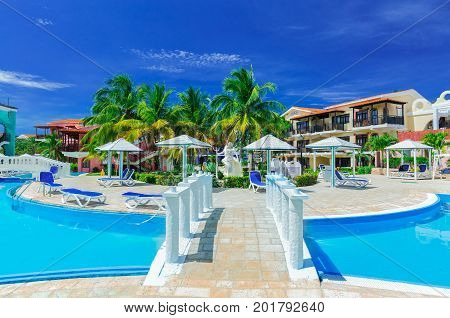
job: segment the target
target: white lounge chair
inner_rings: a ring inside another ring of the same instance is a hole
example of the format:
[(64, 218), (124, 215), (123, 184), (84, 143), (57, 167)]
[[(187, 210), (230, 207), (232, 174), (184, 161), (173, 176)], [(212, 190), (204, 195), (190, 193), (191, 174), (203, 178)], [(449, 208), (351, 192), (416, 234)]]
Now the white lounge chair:
[(132, 209), (137, 208), (137, 207), (142, 205), (146, 205), (150, 203), (154, 204), (159, 207), (158, 208), (159, 211), (165, 211), (166, 209), (166, 201), (163, 196), (162, 194), (147, 194), (132, 192), (127, 192), (122, 194), (122, 196), (126, 197), (125, 204), (128, 208)]
[(103, 186), (106, 187), (111, 187), (114, 185), (119, 185), (134, 186), (136, 182), (132, 177), (133, 177), (134, 173), (134, 169), (125, 169), (122, 174), (122, 177), (105, 177), (97, 179), (98, 183)]
[(255, 193), (261, 188), (265, 189), (266, 187), (266, 183), (262, 182), (261, 176), (260, 172), (255, 170), (256, 171), (250, 171), (249, 176), (250, 182), (249, 189), (252, 188)]
[(63, 195), (62, 198), (62, 203), (66, 204), (70, 198), (73, 198), (80, 207), (85, 207), (93, 200), (97, 201), (100, 203), (105, 203), (106, 199), (106, 197), (101, 193), (97, 192), (85, 191), (74, 188), (65, 188), (67, 189), (62, 189), (60, 190)]
[(335, 174), (336, 178), (335, 181), (337, 186), (351, 186), (355, 187), (360, 188), (366, 187), (370, 182), (370, 180), (362, 177), (347, 177), (340, 173), (339, 171), (335, 170)]

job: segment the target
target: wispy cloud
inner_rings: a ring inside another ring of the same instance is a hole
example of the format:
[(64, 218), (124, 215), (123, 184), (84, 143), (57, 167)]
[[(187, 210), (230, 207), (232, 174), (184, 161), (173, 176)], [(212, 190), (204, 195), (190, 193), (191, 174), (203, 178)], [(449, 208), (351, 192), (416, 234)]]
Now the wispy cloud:
[(25, 73), (10, 71), (0, 70), (0, 83), (18, 86), (22, 87), (35, 88), (47, 90), (52, 91), (58, 89), (74, 86), (71, 84), (55, 82), (48, 81), (39, 76)]
[(238, 54), (214, 53), (202, 53), (202, 54), (180, 50), (148, 50), (148, 51), (137, 49), (130, 49), (131, 53), (143, 60), (148, 62), (157, 63), (153, 65), (144, 68), (154, 71), (178, 73), (183, 72), (186, 67), (210, 67), (222, 65), (226, 65), (244, 63), (250, 61)]
[(51, 20), (44, 18), (34, 18), (35, 23), (42, 26), (47, 26), (55, 24)]
[(170, 65), (150, 65), (142, 68), (145, 69), (149, 71), (157, 72), (170, 73), (180, 73), (184, 72), (184, 69), (176, 66)]

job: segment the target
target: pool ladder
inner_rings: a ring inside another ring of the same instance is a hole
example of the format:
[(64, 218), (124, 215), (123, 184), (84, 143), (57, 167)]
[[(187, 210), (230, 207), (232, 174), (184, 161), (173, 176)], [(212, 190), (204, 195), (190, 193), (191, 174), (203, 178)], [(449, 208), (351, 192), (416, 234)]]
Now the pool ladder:
[(18, 201), (22, 195), (30, 186), (33, 182), (33, 181), (29, 180), (31, 181), (27, 181), (13, 194), (12, 199), (12, 206), (13, 210), (17, 209), (17, 206), (15, 206), (14, 202)]

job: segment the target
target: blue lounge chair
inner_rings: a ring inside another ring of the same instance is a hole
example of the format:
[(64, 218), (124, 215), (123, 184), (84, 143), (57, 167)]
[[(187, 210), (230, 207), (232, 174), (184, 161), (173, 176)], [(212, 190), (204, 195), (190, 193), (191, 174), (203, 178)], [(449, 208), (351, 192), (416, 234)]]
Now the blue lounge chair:
[(98, 192), (85, 191), (74, 188), (65, 188), (60, 190), (63, 195), (62, 198), (62, 203), (66, 204), (70, 198), (73, 198), (80, 207), (85, 207), (91, 202), (89, 201), (95, 200), (99, 202), (100, 203), (104, 203), (106, 200), (106, 198), (102, 193)]
[(56, 178), (56, 176), (59, 170), (57, 166), (51, 166), (49, 171), (50, 171), (51, 174), (52, 172), (53, 177)]
[(132, 192), (127, 192), (122, 194), (122, 196), (126, 197), (125, 204), (128, 208), (133, 209), (139, 206), (144, 205), (151, 203), (152, 203), (158, 206), (158, 210), (161, 211), (165, 211), (166, 209), (165, 204), (166, 202), (162, 194), (147, 194)]
[(347, 177), (340, 173), (339, 171), (335, 170), (336, 181), (335, 179), (335, 181), (337, 186), (351, 186), (355, 187), (360, 188), (366, 187), (370, 182), (371, 181), (367, 179), (362, 177)]
[(134, 169), (124, 169), (122, 173), (122, 177), (106, 177), (97, 179), (97, 180), (99, 184), (106, 187), (110, 187), (117, 184), (119, 185), (134, 186), (136, 182), (132, 177), (133, 177), (134, 173)]
[(250, 181), (249, 189), (252, 188), (255, 193), (257, 192), (259, 188), (266, 188), (266, 183), (262, 182), (261, 175), (259, 171), (250, 171), (249, 175)]
[[(61, 190), (63, 186), (62, 184), (56, 183), (54, 181), (54, 177), (52, 173), (50, 172), (40, 172), (39, 180), (40, 184), (38, 191), (39, 192), (40, 192), (42, 188), (44, 197), (47, 193), (50, 197), (55, 190)], [(47, 192), (46, 193), (46, 188), (48, 188)]]
[(410, 169), (410, 165), (408, 164), (401, 164), (398, 169), (399, 170), (393, 173), (393, 174), (399, 177), (403, 177), (407, 175)]

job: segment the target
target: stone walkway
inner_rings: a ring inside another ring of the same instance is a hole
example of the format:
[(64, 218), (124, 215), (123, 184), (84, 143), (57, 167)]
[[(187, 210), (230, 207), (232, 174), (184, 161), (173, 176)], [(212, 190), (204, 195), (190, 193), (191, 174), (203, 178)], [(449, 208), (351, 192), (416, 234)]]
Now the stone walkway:
[[(195, 236), (181, 273), (169, 279), (163, 287), (141, 286), (145, 277), (118, 277), (62, 280), (9, 285), (0, 285), (0, 297), (418, 297), (422, 295), (381, 289), (346, 286), (328, 282), (321, 286), (318, 282), (310, 281), (290, 282), (281, 242), (271, 214), (265, 207), (264, 195), (240, 189), (217, 189), (214, 194), (214, 211), (204, 215), (198, 232)], [(421, 181), (417, 184), (406, 183), (399, 180), (387, 180), (381, 176), (372, 176), (373, 186), (365, 190), (357, 190), (346, 188), (331, 190), (326, 184), (322, 183), (303, 189), (311, 196), (305, 208), (305, 215), (338, 214), (346, 214), (378, 211), (422, 202), (426, 196), (426, 192), (450, 192), (449, 181)], [(125, 210), (119, 194), (124, 188), (111, 188), (105, 190), (108, 194), (108, 206), (95, 207), (95, 209)], [(98, 190), (93, 178), (84, 177), (83, 187)], [(51, 198), (44, 198), (46, 202), (59, 203), (59, 195)], [(141, 185), (140, 191), (153, 191), (156, 187)], [(66, 186), (81, 177), (62, 181)], [(43, 199), (30, 190), (29, 195), (36, 199)]]

